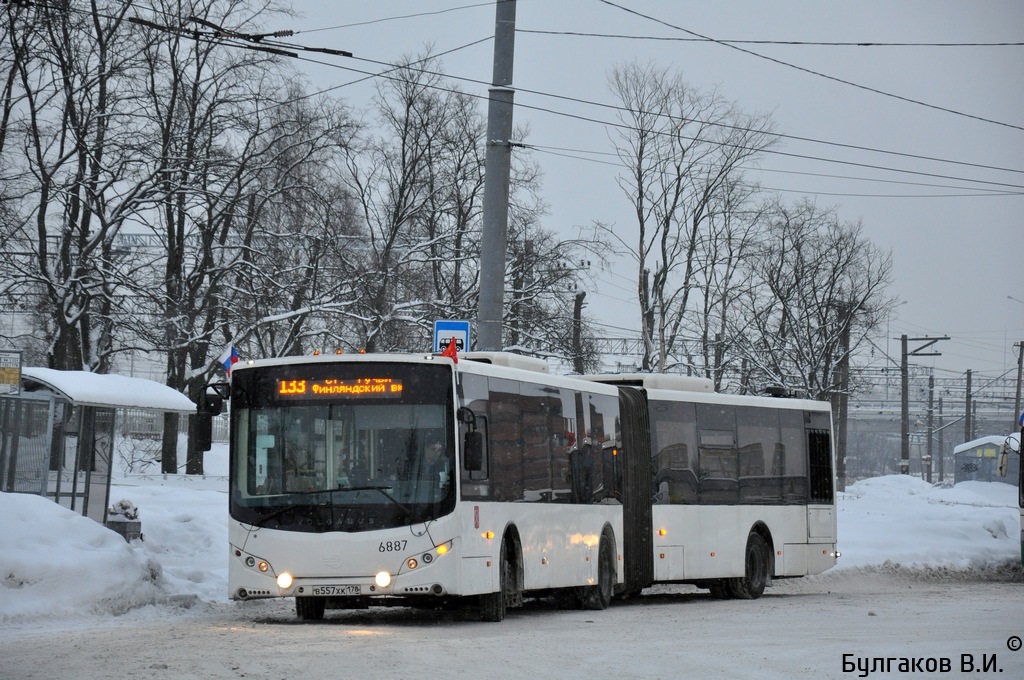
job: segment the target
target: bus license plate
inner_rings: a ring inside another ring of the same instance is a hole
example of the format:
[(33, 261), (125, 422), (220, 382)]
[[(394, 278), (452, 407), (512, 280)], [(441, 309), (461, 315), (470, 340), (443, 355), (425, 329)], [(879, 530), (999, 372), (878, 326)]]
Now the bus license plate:
[(344, 585), (340, 586), (329, 585), (325, 586), (312, 586), (312, 595), (317, 596), (348, 596), (360, 594), (360, 586), (356, 585)]

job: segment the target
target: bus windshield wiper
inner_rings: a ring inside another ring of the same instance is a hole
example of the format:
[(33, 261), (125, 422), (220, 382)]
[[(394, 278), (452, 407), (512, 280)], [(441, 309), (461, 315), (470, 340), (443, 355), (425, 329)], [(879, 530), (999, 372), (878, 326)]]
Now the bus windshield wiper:
[(367, 490), (378, 491), (401, 510), (408, 516), (412, 515), (411, 509), (404, 505), (390, 494), (389, 490), (393, 488), (391, 485), (358, 485), (356, 486), (341, 486), (331, 490), (332, 492), (339, 491), (360, 491)]
[[(252, 524), (257, 527), (263, 527), (265, 523), (286, 513), (300, 507), (308, 507), (308, 504), (302, 503), (290, 503), (270, 512), (256, 521)], [(305, 491), (301, 491), (287, 492), (291, 496), (307, 496), (327, 493), (331, 493), (339, 489), (312, 489)]]
[(304, 505), (305, 504), (288, 504), (271, 512), (264, 516), (257, 519), (252, 525), (258, 527), (263, 527), (265, 523), (286, 513)]
[[(340, 486), (335, 488), (290, 492), (290, 496), (306, 496), (322, 494), (332, 494), (338, 492), (364, 491), (366, 490), (377, 491), (402, 511), (407, 516), (412, 516), (412, 510), (392, 496), (388, 491), (393, 487), (389, 485), (359, 485), (355, 486)], [(271, 512), (253, 523), (257, 527), (263, 527), (269, 521), (297, 508), (308, 506), (303, 503), (290, 503)]]

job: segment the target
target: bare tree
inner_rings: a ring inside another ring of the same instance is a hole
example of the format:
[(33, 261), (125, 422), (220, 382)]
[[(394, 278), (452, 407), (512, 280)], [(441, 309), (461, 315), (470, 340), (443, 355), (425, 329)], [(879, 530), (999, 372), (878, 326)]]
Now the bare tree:
[[(0, 53), (0, 73), (3, 77), (0, 93), (0, 159), (5, 159), (4, 153), (14, 110), (24, 101), (26, 93), (21, 90), (19, 84), (26, 62), (29, 61), (33, 46), (40, 45), (39, 34), (35, 31), (26, 31), (25, 27), (30, 15), (27, 8), (15, 5), (8, 8), (0, 25), (0, 44), (4, 45)], [(6, 197), (0, 193), (0, 197), (5, 201)]]
[(422, 226), (428, 247), (429, 289), (424, 291), (424, 296), (433, 301), (431, 315), (435, 318), (467, 319), (473, 316), (477, 307), (479, 243), (479, 228), (484, 178), (484, 152), (480, 142), (484, 137), (486, 125), (474, 99), (460, 92), (452, 92), (451, 120), (439, 131), (438, 144), (428, 149), (425, 210), (422, 215)]
[[(437, 318), (471, 318), (477, 305), (480, 214), (484, 168), (483, 137), (486, 126), (475, 101), (442, 80), (439, 63), (428, 54), (415, 60), (407, 59), (379, 86), (377, 104), (381, 132), (360, 148), (351, 148), (344, 176), (357, 196), (367, 235), (362, 247), (365, 276), (360, 288), (362, 339), (367, 351), (429, 347), (430, 323)], [(537, 229), (545, 208), (533, 193), (541, 180), (537, 169), (524, 154), (513, 164), (510, 196), (510, 253), (518, 243), (545, 244), (532, 253), (541, 254), (546, 269), (554, 270), (569, 251), (567, 245), (547, 246), (553, 239)], [(520, 330), (541, 328), (520, 314), (544, 312), (567, 320), (566, 311), (527, 303), (522, 275), (514, 269), (506, 273), (510, 281), (506, 322), (516, 348), (527, 351), (518, 341)], [(519, 265), (536, 265), (535, 259), (520, 249)], [(529, 346), (536, 349), (548, 343), (530, 341)], [(516, 132), (523, 138), (528, 131), (521, 129)]]
[[(754, 274), (756, 287), (743, 311), (752, 324), (747, 336), (746, 360), (756, 369), (761, 381), (785, 385), (814, 399), (829, 399), (837, 388), (835, 367), (861, 344), (892, 303), (884, 293), (893, 276), (891, 255), (880, 250), (863, 237), (861, 225), (840, 222), (834, 209), (822, 209), (805, 199), (791, 208), (776, 202), (769, 206), (767, 232)], [(844, 346), (844, 334), (850, 338), (848, 347)]]
[(739, 375), (739, 385), (727, 386), (734, 391), (745, 392), (747, 388), (742, 353), (737, 350), (747, 332), (747, 319), (739, 311), (739, 300), (752, 294), (752, 260), (761, 251), (763, 223), (758, 205), (754, 201), (759, 188), (741, 181), (725, 181), (715, 196), (708, 216), (706, 236), (701, 240), (695, 255), (694, 281), (697, 301), (692, 312), (692, 323), (686, 324), (697, 331), (696, 339), (682, 342), (684, 346), (693, 345), (698, 359), (688, 352), (688, 363), (714, 382), (716, 391), (725, 390), (726, 375)]
[[(440, 274), (435, 257), (442, 237), (442, 214), (448, 211), (449, 204), (438, 192), (441, 167), (447, 163), (452, 136), (444, 131), (455, 121), (460, 121), (458, 99), (441, 87), (437, 62), (429, 54), (417, 60), (407, 58), (378, 85), (377, 107), (380, 135), (367, 140), (361, 148), (352, 147), (345, 156), (346, 166), (341, 175), (356, 198), (366, 237), (359, 249), (364, 275), (357, 295), (360, 301), (357, 340), (368, 351), (383, 351), (429, 345), (423, 323), (432, 304), (429, 296), (432, 279)], [(475, 146), (478, 140), (471, 138), (462, 142)]]
[(509, 351), (559, 360), (569, 365), (597, 368), (596, 354), (593, 344), (585, 336), (586, 320), (582, 318), (582, 306), (577, 310), (577, 297), (589, 276), (589, 260), (601, 257), (594, 242), (581, 239), (562, 239), (532, 223), (513, 220), (510, 231), (509, 247), (510, 251), (503, 346)]
[(124, 26), (131, 3), (93, 4), (88, 9), (41, 5), (28, 9), (10, 8), (5, 36), (12, 57), (3, 61), (6, 102), (3, 112), (5, 122), (0, 164), (10, 200), (7, 207), (15, 216), (8, 235), (24, 259), (13, 262), (15, 274), (3, 283), (8, 293), (38, 296), (37, 308), (49, 343), (45, 353), (50, 367), (106, 371), (115, 348), (114, 318), (124, 300), (119, 296), (114, 241), (122, 227), (144, 209), (150, 199), (148, 178), (138, 166), (132, 141), (138, 136), (132, 113), (137, 107), (138, 37)]
[(716, 195), (736, 173), (740, 165), (768, 147), (772, 142), (768, 117), (746, 116), (714, 93), (704, 94), (688, 86), (679, 74), (651, 65), (632, 64), (615, 68), (609, 76), (610, 87), (624, 108), (616, 143), (617, 152), (628, 173), (620, 179), (620, 187), (633, 205), (637, 231), (635, 241), (614, 235), (637, 264), (637, 297), (640, 307), (643, 344), (642, 370), (666, 370), (670, 355), (678, 350), (679, 337), (690, 303), (701, 244), (706, 234)]
[(358, 283), (365, 274), (357, 251), (364, 238), (356, 219), (356, 207), (344, 187), (335, 181), (326, 168), (358, 131), (345, 110), (325, 100), (314, 105), (297, 100), (273, 113), (276, 131), (259, 176), (258, 201), (254, 194), (241, 249), (241, 266), (235, 267), (232, 310), (225, 310), (225, 320), (236, 330), (236, 338), (256, 356), (281, 356), (305, 353), (310, 349), (343, 348), (352, 334), (351, 315), (356, 312)]
[[(384, 75), (376, 105), (379, 129), (372, 137), (338, 102), (307, 97), (275, 55), (225, 44), (216, 33), (196, 33), (195, 25), (216, 25), (242, 33), (256, 30), (278, 10), (273, 1), (160, 0), (147, 6), (155, 18), (124, 21), (133, 3), (96, 2), (87, 10), (46, 5), (8, 8), (0, 53), (3, 128), (0, 134), (0, 256), (4, 265), (0, 295), (15, 297), (37, 314), (50, 366), (107, 371), (117, 352), (156, 352), (165, 357), (166, 383), (197, 401), (217, 369), (210, 360), (229, 342), (251, 355), (295, 355), (316, 347), (379, 350), (424, 348), (433, 318), (469, 318), (476, 308), (484, 124), (477, 101), (444, 83), (437, 61), (429, 55)], [(593, 243), (558, 239), (541, 227), (545, 208), (536, 193), (541, 177), (525, 152), (515, 161), (510, 205), (512, 233), (508, 327), (518, 350), (580, 362), (588, 360), (580, 269), (572, 265)], [(176, 417), (165, 418), (161, 458), (164, 472), (178, 471)], [(202, 472), (202, 457), (192, 450), (186, 472)]]
[[(288, 74), (276, 58), (261, 51), (238, 49), (212, 41), (192, 40), (182, 26), (146, 32), (148, 135), (141, 153), (158, 179), (160, 202), (148, 223), (164, 247), (150, 269), (159, 276), (140, 285), (138, 295), (147, 301), (151, 316), (150, 331), (138, 326), (136, 333), (166, 355), (167, 384), (198, 400), (214, 370), (210, 360), (224, 343), (247, 341), (249, 335), (265, 342), (261, 327), (282, 323), (285, 316), (302, 326), (309, 280), (287, 274), (292, 258), (278, 261), (280, 278), (261, 271), (274, 247), (300, 260), (290, 271), (302, 271), (301, 255), (319, 256), (302, 248), (280, 247), (279, 238), (305, 226), (299, 221), (269, 228), (263, 220), (291, 213), (316, 185), (303, 165), (325, 162), (321, 154), (344, 137), (345, 115), (331, 107), (295, 103), (304, 93), (288, 85)], [(242, 33), (272, 15), (273, 7), (241, 0), (227, 4), (206, 0), (190, 3), (189, 16)], [(163, 471), (175, 471), (175, 428), (169, 417), (164, 429)], [(269, 280), (287, 289), (279, 299), (272, 296), (281, 289), (266, 286)], [(179, 9), (173, 2), (163, 16), (175, 16)], [(286, 342), (284, 351), (295, 351), (294, 339)], [(190, 457), (189, 472), (196, 471), (197, 458)]]

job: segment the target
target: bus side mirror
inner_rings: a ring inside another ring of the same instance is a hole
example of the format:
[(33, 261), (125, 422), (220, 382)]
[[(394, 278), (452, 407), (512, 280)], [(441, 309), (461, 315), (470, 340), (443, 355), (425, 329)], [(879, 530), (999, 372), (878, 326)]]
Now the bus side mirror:
[(209, 451), (212, 445), (212, 417), (222, 413), (225, 399), (228, 395), (227, 383), (214, 383), (206, 386), (200, 395), (197, 407), (197, 416), (195, 421), (193, 433), (195, 438), (195, 446), (197, 451)]
[(230, 398), (230, 385), (224, 382), (208, 383), (199, 395), (199, 402), (197, 408), (198, 414), (207, 413), (213, 416), (220, 415), (223, 410), (225, 401)]
[(195, 444), (196, 450), (204, 452), (209, 451), (212, 445), (212, 421), (213, 415), (208, 412), (199, 412), (197, 415), (194, 428)]
[(1009, 456), (1012, 451), (1011, 440), (1008, 436), (1002, 445), (998, 460), (998, 465), (997, 472), (1000, 477), (1006, 477), (1008, 473), (1008, 468)]
[(216, 415), (220, 415), (223, 410), (223, 405), (224, 401), (222, 397), (216, 394), (208, 393), (204, 393), (200, 399), (200, 403), (197, 409), (199, 413), (212, 416)]
[(478, 472), (483, 470), (483, 433), (479, 431), (467, 431), (464, 436), (463, 457), (464, 466), (467, 471), (474, 472)]

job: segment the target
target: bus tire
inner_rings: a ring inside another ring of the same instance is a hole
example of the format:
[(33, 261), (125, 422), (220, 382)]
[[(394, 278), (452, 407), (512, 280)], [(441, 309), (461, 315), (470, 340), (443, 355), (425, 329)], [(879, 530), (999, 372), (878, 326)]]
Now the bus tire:
[(744, 558), (744, 577), (729, 579), (729, 589), (733, 597), (739, 599), (758, 599), (763, 593), (769, 577), (769, 555), (768, 546), (764, 538), (756, 532), (751, 532), (748, 537)]
[(309, 621), (318, 621), (324, 618), (326, 606), (326, 598), (322, 597), (296, 597), (296, 614), (300, 620)]
[(502, 540), (499, 562), (499, 591), (485, 594), (479, 597), (480, 620), (488, 622), (501, 622), (505, 617), (510, 599), (508, 595), (509, 590), (515, 587), (515, 575), (512, 570), (510, 562), (506, 554), (506, 541)]
[(596, 585), (584, 587), (581, 592), (581, 608), (589, 610), (604, 610), (610, 605), (614, 592), (616, 579), (615, 556), (615, 551), (612, 539), (605, 533), (600, 540), (598, 555), (598, 576)]
[(712, 597), (716, 599), (728, 599), (732, 597), (731, 589), (728, 581), (723, 579), (716, 579), (708, 583), (706, 587), (708, 588)]

